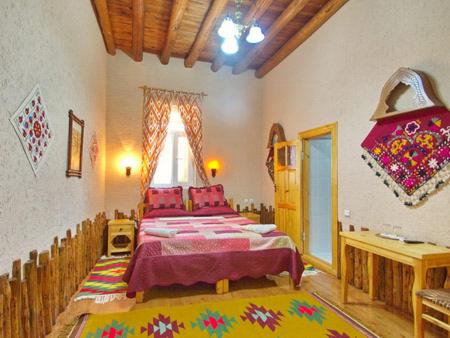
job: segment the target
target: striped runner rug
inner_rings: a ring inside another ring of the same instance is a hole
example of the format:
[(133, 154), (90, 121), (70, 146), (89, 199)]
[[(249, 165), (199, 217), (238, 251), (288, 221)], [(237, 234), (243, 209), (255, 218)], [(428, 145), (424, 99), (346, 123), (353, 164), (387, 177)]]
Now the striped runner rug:
[(129, 263), (130, 257), (102, 257), (96, 264), (91, 273), (74, 299), (76, 301), (90, 299), (95, 301), (95, 303), (102, 304), (117, 300), (126, 299), (127, 284), (122, 279)]

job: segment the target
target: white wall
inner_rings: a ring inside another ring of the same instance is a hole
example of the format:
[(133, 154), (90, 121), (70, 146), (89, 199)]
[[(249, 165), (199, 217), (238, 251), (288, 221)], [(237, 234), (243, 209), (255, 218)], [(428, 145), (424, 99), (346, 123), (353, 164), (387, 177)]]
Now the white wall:
[(133, 170), (132, 177), (126, 178), (124, 168), (120, 166), (121, 158), (130, 154), (140, 161), (142, 142), (142, 111), (143, 91), (137, 87), (145, 85), (168, 89), (207, 93), (203, 106), (204, 152), (204, 160), (219, 159), (221, 166), (215, 179), (211, 179), (211, 183), (223, 183), (227, 196), (234, 198), (236, 202), (241, 202), (245, 198), (252, 198), (259, 203), (261, 192), (261, 175), (260, 168), (263, 158), (259, 148), (261, 139), (261, 81), (256, 80), (249, 72), (239, 76), (232, 75), (229, 67), (224, 67), (219, 73), (212, 73), (209, 63), (197, 62), (192, 69), (186, 69), (183, 64), (183, 60), (171, 58), (169, 66), (163, 66), (155, 55), (146, 54), (142, 63), (136, 63), (120, 51), (115, 57), (108, 60), (107, 103), (107, 140), (106, 195), (107, 210), (111, 213), (115, 209), (128, 210), (135, 207), (139, 201), (140, 168)]
[[(288, 139), (296, 138), (298, 132), (333, 122), (338, 121), (339, 193), (339, 218), (346, 224), (374, 227), (386, 223), (403, 226), (403, 232), (443, 244), (450, 245), (450, 189), (449, 185), (432, 197), (422, 206), (415, 208), (405, 207), (382, 183), (360, 158), (361, 150), (360, 144), (374, 124), (369, 119), (377, 104), (382, 87), (387, 80), (399, 67), (404, 66), (424, 71), (430, 74), (438, 94), (446, 105), (450, 107), (450, 22), (449, 18), (450, 4), (449, 0), (351, 0), (306, 42), (263, 79), (263, 135), (267, 135), (272, 122), (279, 122), (283, 125)], [(270, 180), (263, 175), (263, 200), (273, 201), (273, 192)], [(351, 218), (343, 218), (343, 209), (351, 209)], [(259, 150), (263, 151), (266, 141), (264, 137)]]
[[(44, 1), (2, 0), (0, 4), (0, 103), (0, 241), (0, 273), (9, 270), (11, 261), (17, 258), (27, 259), (28, 252), (34, 249), (41, 250), (49, 248), (54, 235), (64, 236), (66, 229), (104, 209), (105, 123), (106, 54), (101, 35), (89, 1), (49, 0)], [(55, 131), (55, 139), (50, 149), (45, 164), (41, 167), (37, 178), (33, 173), (19, 140), (9, 120), (36, 83), (40, 84), (46, 102), (51, 123)], [(86, 122), (83, 161), (83, 178), (66, 178), (68, 130), (68, 112), (70, 108)], [(90, 138), (95, 130), (99, 139), (100, 157), (96, 167), (92, 169), (87, 148)]]

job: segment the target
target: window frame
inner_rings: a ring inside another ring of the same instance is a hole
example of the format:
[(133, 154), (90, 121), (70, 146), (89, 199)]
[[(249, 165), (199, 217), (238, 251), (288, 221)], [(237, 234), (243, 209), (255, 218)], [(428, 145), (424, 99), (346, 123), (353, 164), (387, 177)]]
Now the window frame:
[[(159, 184), (152, 182), (151, 186), (158, 188), (166, 188), (178, 186), (182, 186), (183, 188), (187, 188), (191, 186), (195, 186), (197, 177), (191, 148), (190, 150), (189, 141), (188, 144), (189, 149), (188, 154), (188, 182), (178, 182), (178, 166), (179, 160), (178, 149), (179, 139), (184, 136), (188, 140), (185, 131), (171, 131), (169, 130), (164, 141), (166, 144), (167, 138), (172, 138), (172, 144), (171, 167), (172, 171), (171, 176), (171, 183), (163, 183)], [(157, 165), (157, 171), (159, 163)]]

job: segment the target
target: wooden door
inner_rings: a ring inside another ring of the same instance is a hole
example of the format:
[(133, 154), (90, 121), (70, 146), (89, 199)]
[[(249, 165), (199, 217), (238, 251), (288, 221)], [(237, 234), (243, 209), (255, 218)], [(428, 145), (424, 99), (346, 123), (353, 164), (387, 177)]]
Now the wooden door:
[(300, 203), (300, 150), (298, 141), (287, 141), (275, 144), (274, 149), (274, 167), (275, 189), (275, 222), (280, 230), (288, 234), (294, 241), (296, 245), (300, 248), (300, 211), (299, 207)]

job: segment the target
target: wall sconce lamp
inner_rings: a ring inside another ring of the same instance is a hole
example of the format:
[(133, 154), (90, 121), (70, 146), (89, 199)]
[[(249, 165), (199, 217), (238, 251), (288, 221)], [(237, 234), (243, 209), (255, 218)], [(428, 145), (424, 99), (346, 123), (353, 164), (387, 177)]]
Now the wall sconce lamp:
[(216, 160), (212, 160), (208, 162), (208, 167), (211, 171), (212, 178), (213, 177), (215, 177), (220, 166), (219, 167), (219, 162)]
[(124, 156), (120, 159), (120, 170), (123, 172), (122, 170), (125, 169), (125, 171), (126, 177), (130, 177), (132, 173), (132, 170), (136, 168), (138, 163), (137, 159), (133, 154), (129, 154)]

